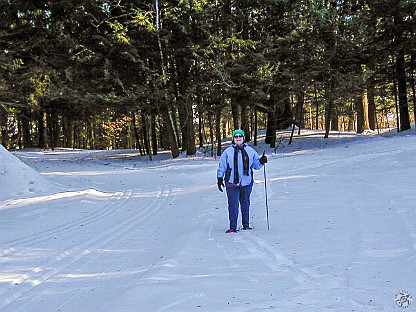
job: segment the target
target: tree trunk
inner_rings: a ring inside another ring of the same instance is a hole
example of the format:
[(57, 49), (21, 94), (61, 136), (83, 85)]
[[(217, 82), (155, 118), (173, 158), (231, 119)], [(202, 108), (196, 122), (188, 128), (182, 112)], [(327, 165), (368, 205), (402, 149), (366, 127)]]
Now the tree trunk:
[(413, 52), (411, 55), (410, 67), (411, 73), (411, 82), (410, 80), (412, 92), (413, 98), (413, 109), (415, 126), (416, 128), (416, 95), (415, 86), (414, 71), (414, 67), (416, 55)]
[(355, 125), (354, 118), (352, 115), (349, 119), (348, 117), (348, 125), (347, 127), (348, 131), (353, 131), (355, 130), (354, 123)]
[(338, 109), (336, 108), (334, 108), (331, 118), (331, 125), (330, 127), (332, 131), (339, 131), (338, 119), (339, 119)]
[(249, 123), (248, 111), (249, 111), (248, 105), (247, 105), (244, 103), (242, 103), (241, 108), (241, 121), (242, 119), (241, 125), (241, 129), (244, 131), (245, 135), (245, 141), (249, 142), (251, 139)]
[(330, 99), (328, 101), (327, 99), (327, 104), (325, 108), (325, 133), (324, 138), (329, 138), (330, 127), (333, 111), (333, 101), (334, 100)]
[(49, 109), (50, 110), (49, 114), (45, 115), (47, 116), (47, 130), (49, 137), (49, 144), (52, 151), (54, 151), (55, 147), (55, 139), (54, 141), (55, 135), (53, 127), (54, 121), (53, 122), (54, 117), (53, 116), (53, 112)]
[(169, 147), (167, 144), (167, 140), (164, 138), (166, 137), (165, 133), (166, 131), (164, 126), (163, 125), (163, 121), (162, 116), (160, 116), (157, 121), (158, 121), (159, 129), (159, 139), (160, 147), (163, 149), (169, 149)]
[(88, 135), (87, 133), (89, 144), (89, 148), (94, 149), (95, 149), (95, 135), (94, 131), (95, 125), (95, 120), (91, 118), (88, 121)]
[(145, 151), (149, 158), (149, 160), (152, 160), (152, 154), (150, 149), (149, 138), (147, 127), (147, 117), (142, 113), (141, 117), (142, 127), (142, 134), (145, 150)]
[(133, 131), (136, 142), (136, 148), (139, 150), (140, 156), (143, 156), (142, 148), (141, 146), (139, 133), (137, 125), (137, 120), (136, 115), (134, 112), (130, 115), (132, 115), (132, 121)]
[(302, 91), (302, 97), (299, 104), (299, 120), (298, 131), (298, 135), (302, 134), (301, 133), (301, 129), (303, 129), (305, 128), (304, 111), (304, 91)]
[(189, 109), (188, 115), (186, 131), (187, 129), (187, 141), (188, 139), (187, 146), (187, 155), (194, 155), (196, 154), (195, 135), (195, 130), (193, 120), (194, 120), (193, 115), (193, 110), (192, 105), (188, 105), (188, 111)]
[(356, 128), (357, 133), (363, 133), (365, 128), (364, 126), (365, 120), (363, 100), (363, 96), (356, 96), (355, 99), (355, 104), (357, 115), (357, 130)]
[(50, 142), (50, 146), (52, 150), (58, 146), (59, 146), (60, 129), (59, 122), (58, 114), (55, 108), (53, 107), (49, 107), (49, 114), (47, 115), (48, 119), (47, 122), (49, 134)]
[(64, 123), (66, 131), (66, 133), (64, 133), (64, 137), (66, 142), (66, 147), (70, 148), (74, 148), (74, 138), (73, 134), (74, 130), (74, 121), (73, 121), (67, 117)]
[(152, 149), (153, 155), (157, 155), (158, 146), (157, 143), (157, 139), (156, 122), (156, 117), (154, 113), (152, 111), (151, 116), (151, 139)]
[[(161, 110), (161, 114), (163, 122), (163, 127), (165, 131), (165, 136), (166, 142), (169, 146), (171, 150), (173, 158), (179, 157), (180, 153), (178, 145), (179, 141), (177, 134), (176, 118), (174, 118), (172, 112), (167, 104), (168, 103), (168, 99), (166, 82), (164, 80), (164, 96), (165, 106)], [(160, 36), (160, 23), (159, 0), (155, 0), (156, 21), (157, 37), (158, 46), (159, 50), (160, 62), (160, 72), (164, 78), (166, 74), (165, 67), (165, 62), (164, 51), (162, 47), (162, 42)]]
[(221, 129), (221, 107), (222, 106), (218, 105), (216, 111), (216, 117), (215, 124), (217, 143), (217, 156), (221, 156), (222, 151), (221, 140), (222, 142)]
[(316, 86), (314, 86), (314, 95), (315, 111), (315, 130), (319, 130), (319, 103), (317, 99), (317, 95)]
[(178, 124), (176, 108), (174, 106), (170, 105), (170, 109), (168, 111), (171, 122), (173, 129), (173, 134), (176, 141), (176, 146), (177, 144), (178, 149), (182, 146), (182, 142), (181, 138), (179, 134), (179, 128)]
[(245, 141), (247, 142), (251, 141), (250, 129), (249, 124), (249, 106), (247, 102), (248, 96), (249, 95), (245, 96), (243, 96), (245, 95), (237, 97), (239, 98), (238, 102), (240, 103), (241, 111), (241, 129), (244, 131), (245, 135)]
[(182, 150), (186, 151), (187, 155), (194, 155), (196, 154), (194, 126), (193, 121), (193, 109), (191, 103), (182, 102), (180, 111), (179, 109), (179, 114), (180, 124), (182, 136)]
[(304, 98), (304, 94), (303, 90), (299, 90), (296, 97), (297, 98), (296, 105), (295, 114), (291, 129), (291, 134), (289, 140), (288, 145), (291, 145), (293, 140), (293, 138), (295, 131), (296, 126), (298, 126), (299, 130), (299, 134), (300, 133), (302, 110), (303, 112)]
[(368, 116), (368, 95), (367, 91), (364, 91), (362, 95), (363, 114), (364, 118), (364, 125), (363, 123), (364, 130), (368, 130), (369, 129)]
[(296, 116), (296, 122), (294, 123), (297, 123), (299, 130), (298, 134), (300, 134), (300, 129), (304, 127), (303, 122), (303, 115), (304, 103), (305, 93), (303, 89), (303, 88), (298, 92), (297, 97)]
[(62, 122), (62, 147), (66, 148), (68, 147), (67, 136), (67, 118), (64, 114), (62, 117), (61, 124)]
[(291, 108), (290, 95), (288, 91), (287, 90), (283, 90), (276, 106), (277, 111), (276, 112), (276, 121), (277, 129), (285, 129), (289, 127), (293, 122), (293, 116)]
[(0, 105), (0, 120), (1, 136), (1, 140), (2, 144), (6, 149), (8, 146), (8, 114), (6, 110), (3, 106)]
[(258, 115), (256, 105), (254, 108), (254, 127), (253, 125), (254, 131), (254, 143), (253, 141), (254, 146), (257, 146), (258, 145), (257, 141), (258, 131)]
[(208, 115), (208, 119), (210, 135), (211, 152), (211, 156), (214, 156), (214, 131), (212, 123), (212, 114), (209, 110)]
[(396, 61), (396, 73), (397, 77), (398, 95), (399, 102), (400, 120), (400, 131), (404, 131), (410, 129), (410, 123), (408, 106), (407, 99), (406, 79), (405, 66), (405, 61), (404, 52), (402, 49), (398, 54)]
[(267, 119), (267, 123), (265, 143), (270, 145), (271, 149), (275, 147), (276, 139), (276, 129), (277, 131), (275, 113), (273, 112), (268, 112), (267, 114), (268, 118)]
[(290, 126), (293, 122), (293, 115), (291, 109), (290, 95), (289, 90), (285, 88), (281, 88), (280, 85), (284, 79), (281, 79), (276, 81), (276, 85), (270, 92), (270, 97), (269, 101), (268, 106), (272, 112), (268, 114), (268, 118), (266, 136), (266, 143), (270, 145), (274, 149), (276, 140), (276, 129), (285, 129)]
[(398, 97), (397, 86), (396, 79), (394, 79), (393, 84), (393, 90), (395, 102), (395, 106), (396, 120), (396, 124), (397, 132), (401, 131), (400, 130), (400, 120), (398, 116), (399, 116), (399, 110)]
[(238, 101), (238, 100), (234, 94), (231, 98), (231, 109), (233, 121), (233, 130), (241, 128), (240, 127), (239, 108)]
[(198, 115), (198, 134), (199, 144), (199, 148), (202, 148), (204, 143), (203, 132), (203, 114), (203, 110), (199, 108)]
[(180, 154), (177, 141), (176, 138), (174, 124), (173, 118), (171, 112), (170, 113), (166, 107), (162, 112), (162, 116), (164, 131), (166, 142), (171, 150), (173, 158), (177, 158)]
[(346, 109), (346, 113), (348, 118), (347, 123), (347, 131), (353, 131), (355, 129), (354, 124), (354, 111), (351, 105), (347, 105)]
[(23, 139), (23, 147), (25, 148), (29, 148), (33, 147), (31, 131), (31, 115), (32, 115), (29, 109), (22, 109), (21, 112), (20, 118), (22, 123)]
[(45, 125), (44, 121), (45, 115), (42, 109), (38, 113), (38, 120), (37, 124), (38, 132), (38, 147), (42, 149), (46, 149), (45, 130)]
[(375, 98), (375, 94), (374, 85), (371, 83), (368, 87), (368, 91), (367, 95), (368, 99), (368, 115), (369, 129), (374, 130), (376, 129), (376, 123), (377, 125), (376, 116), (376, 111)]
[[(187, 133), (187, 122), (186, 124), (187, 115), (185, 105), (186, 104), (182, 101), (178, 103), (178, 104), (179, 126), (180, 130), (181, 140), (182, 143), (181, 148), (182, 151), (186, 151), (188, 147), (187, 142), (188, 144)], [(177, 101), (178, 102), (178, 98)]]
[(324, 138), (329, 138), (330, 127), (334, 108), (334, 98), (333, 100), (334, 94), (334, 82), (335, 81), (331, 80), (329, 85), (325, 91), (326, 102), (325, 109), (325, 115), (324, 125), (325, 133)]

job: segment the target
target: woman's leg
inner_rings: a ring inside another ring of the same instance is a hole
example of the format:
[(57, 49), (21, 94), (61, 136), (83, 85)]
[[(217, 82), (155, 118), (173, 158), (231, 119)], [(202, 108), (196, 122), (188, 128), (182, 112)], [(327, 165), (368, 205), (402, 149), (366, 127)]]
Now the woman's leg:
[(237, 229), (238, 209), (239, 209), (240, 188), (241, 187), (226, 187), (226, 189), (228, 200), (228, 208), (229, 214), (230, 228), (235, 229)]
[(240, 190), (239, 199), (241, 208), (242, 218), (242, 222), (243, 228), (249, 227), (249, 222), (250, 224), (249, 217), (250, 201), (250, 197), (252, 190), (253, 184), (249, 184), (251, 185), (241, 187)]

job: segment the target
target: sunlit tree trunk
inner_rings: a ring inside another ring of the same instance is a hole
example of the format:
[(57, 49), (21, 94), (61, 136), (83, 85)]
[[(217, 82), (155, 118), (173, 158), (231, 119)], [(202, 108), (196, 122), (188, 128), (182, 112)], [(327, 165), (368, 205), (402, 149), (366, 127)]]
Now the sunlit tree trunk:
[(411, 82), (410, 80), (411, 86), (413, 99), (413, 103), (414, 121), (416, 125), (416, 98), (415, 83), (414, 72), (415, 68), (414, 67), (416, 55), (413, 53), (412, 52), (410, 64), (411, 76)]

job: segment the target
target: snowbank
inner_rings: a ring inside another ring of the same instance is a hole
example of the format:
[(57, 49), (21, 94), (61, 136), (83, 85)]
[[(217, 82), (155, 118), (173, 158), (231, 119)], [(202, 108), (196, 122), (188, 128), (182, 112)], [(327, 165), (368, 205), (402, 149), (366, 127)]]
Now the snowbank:
[(52, 183), (42, 176), (36, 171), (25, 164), (20, 160), (14, 156), (1, 145), (0, 146), (0, 201), (24, 197), (31, 197), (47, 190), (49, 191), (55, 187)]

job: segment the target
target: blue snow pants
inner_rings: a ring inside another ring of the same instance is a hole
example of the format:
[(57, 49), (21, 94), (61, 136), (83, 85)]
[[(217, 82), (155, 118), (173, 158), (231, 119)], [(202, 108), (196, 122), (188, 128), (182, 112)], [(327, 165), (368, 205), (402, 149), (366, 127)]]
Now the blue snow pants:
[(250, 197), (252, 190), (253, 184), (245, 186), (232, 186), (226, 187), (226, 189), (228, 200), (228, 208), (229, 214), (230, 228), (237, 229), (237, 222), (239, 210), (239, 206), (241, 209), (242, 219), (242, 223), (243, 227), (249, 227), (249, 215), (250, 201)]

